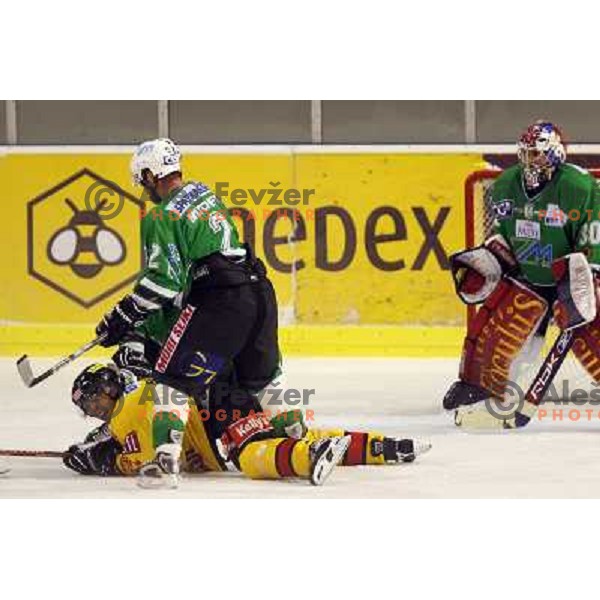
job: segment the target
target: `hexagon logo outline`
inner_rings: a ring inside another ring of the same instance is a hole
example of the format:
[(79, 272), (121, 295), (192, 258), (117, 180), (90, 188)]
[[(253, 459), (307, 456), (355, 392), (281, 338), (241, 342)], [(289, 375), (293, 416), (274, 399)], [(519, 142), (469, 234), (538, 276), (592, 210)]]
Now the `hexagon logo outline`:
[[(27, 202), (27, 273), (37, 280), (86, 309), (93, 306), (134, 281), (137, 277), (137, 273), (125, 279), (89, 300), (84, 300), (63, 286), (53, 281), (38, 271), (34, 264), (34, 245), (33, 235), (34, 207), (70, 184), (85, 176), (90, 177), (116, 192), (126, 200), (133, 202), (141, 211), (144, 207), (144, 202), (132, 195), (117, 184), (98, 175), (86, 167), (78, 171)], [(143, 268), (143, 256), (141, 256), (140, 269)]]

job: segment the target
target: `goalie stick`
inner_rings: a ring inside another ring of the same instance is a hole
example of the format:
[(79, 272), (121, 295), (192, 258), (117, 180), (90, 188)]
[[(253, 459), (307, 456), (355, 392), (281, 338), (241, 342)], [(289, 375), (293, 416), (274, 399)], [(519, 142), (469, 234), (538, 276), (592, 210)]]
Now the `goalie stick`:
[(505, 428), (518, 428), (526, 426), (535, 414), (547, 391), (562, 365), (572, 346), (574, 337), (573, 330), (563, 330), (555, 341), (551, 349), (544, 360), (526, 393), (522, 404), (515, 413), (514, 422), (505, 421)]
[(51, 368), (37, 376), (34, 376), (30, 361), (27, 355), (23, 355), (17, 362), (17, 368), (23, 382), (29, 388), (33, 387), (46, 379), (68, 364), (82, 355), (100, 343), (105, 338), (106, 334), (102, 334), (86, 344), (68, 356), (62, 359)]
[(461, 412), (457, 411), (455, 415), (455, 425), (477, 428), (488, 428), (501, 427), (505, 429), (512, 429), (525, 427), (536, 413), (539, 406), (552, 382), (560, 369), (572, 346), (574, 337), (573, 330), (565, 330), (559, 334), (532, 381), (525, 395), (519, 402), (512, 418), (504, 418), (494, 415), (487, 405), (486, 412), (488, 417), (495, 421), (492, 426), (486, 418), (487, 425), (482, 422), (481, 414), (472, 411)]

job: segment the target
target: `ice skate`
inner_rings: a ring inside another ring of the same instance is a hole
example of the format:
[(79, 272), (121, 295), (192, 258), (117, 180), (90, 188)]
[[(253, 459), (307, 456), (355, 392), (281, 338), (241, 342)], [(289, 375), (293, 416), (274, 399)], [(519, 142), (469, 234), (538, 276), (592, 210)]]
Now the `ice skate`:
[(137, 483), (139, 487), (147, 489), (176, 489), (179, 485), (179, 465), (177, 457), (174, 453), (167, 450), (162, 451), (159, 449), (156, 454), (155, 459), (142, 467), (138, 474)]
[(317, 486), (322, 485), (329, 476), (335, 467), (341, 460), (351, 441), (351, 436), (345, 436), (343, 437), (336, 437), (324, 438), (315, 442), (311, 447), (311, 463), (310, 480), (312, 484)]

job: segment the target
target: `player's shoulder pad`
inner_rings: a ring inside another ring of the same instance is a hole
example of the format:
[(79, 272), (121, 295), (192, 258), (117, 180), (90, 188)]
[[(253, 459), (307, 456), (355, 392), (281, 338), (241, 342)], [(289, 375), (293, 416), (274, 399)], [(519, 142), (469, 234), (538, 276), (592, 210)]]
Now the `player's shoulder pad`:
[(495, 200), (504, 195), (505, 190), (506, 190), (515, 184), (520, 185), (520, 167), (518, 164), (510, 167), (501, 172), (499, 176), (494, 180), (492, 191), (492, 199)]
[(577, 165), (570, 163), (566, 163), (560, 166), (560, 176), (561, 174), (560, 185), (567, 186), (571, 189), (584, 190), (588, 190), (596, 184), (596, 178), (587, 170)]
[(207, 196), (214, 196), (212, 190), (206, 185), (199, 182), (191, 181), (185, 183), (164, 206), (164, 210), (180, 214), (185, 213), (195, 202), (202, 201)]
[(502, 182), (518, 180), (520, 176), (521, 172), (521, 166), (517, 163), (503, 170), (496, 180), (497, 182), (500, 181)]

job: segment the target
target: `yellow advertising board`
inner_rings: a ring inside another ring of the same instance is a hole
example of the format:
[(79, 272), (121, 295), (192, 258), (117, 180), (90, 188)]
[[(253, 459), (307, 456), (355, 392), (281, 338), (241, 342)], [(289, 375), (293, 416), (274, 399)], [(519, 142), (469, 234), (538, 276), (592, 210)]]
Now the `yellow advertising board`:
[[(349, 353), (392, 354), (406, 342), (393, 343), (394, 333), (375, 334), (373, 327), (409, 327), (417, 337), (431, 325), (462, 326), (465, 309), (455, 297), (448, 268), (448, 255), (464, 246), (463, 184), (469, 173), (483, 165), (480, 154), (290, 153), (240, 153), (188, 154), (183, 161), (187, 177), (209, 183), (229, 206), (244, 237), (265, 261), (278, 294), (283, 324), (290, 326), (282, 335), (283, 345), (297, 353), (339, 353), (339, 345), (326, 342), (343, 334)], [(3, 186), (4, 235), (2, 239), (4, 293), (0, 295), (0, 353), (40, 350), (47, 338), (48, 354), (57, 354), (93, 336), (93, 324), (129, 290), (142, 263), (139, 241), (139, 221), (143, 206), (139, 191), (129, 180), (129, 152), (90, 153), (10, 153), (0, 157), (0, 176)], [(451, 345), (454, 351), (457, 335), (453, 332)], [(315, 334), (314, 326), (326, 326)]]
[(307, 239), (297, 253), (305, 258), (306, 267), (299, 272), (297, 308), (298, 321), (304, 323), (330, 323), (412, 325), (454, 325), (462, 323), (465, 308), (455, 299), (449, 274), (448, 254), (464, 247), (464, 221), (462, 191), (463, 181), (481, 157), (476, 155), (385, 155), (381, 154), (347, 155), (316, 154), (297, 157), (297, 175), (303, 186), (315, 187), (311, 218), (307, 220)]

